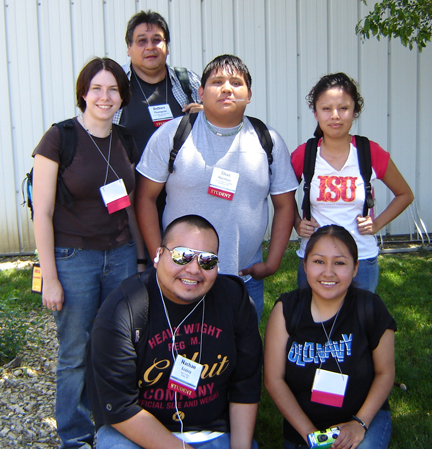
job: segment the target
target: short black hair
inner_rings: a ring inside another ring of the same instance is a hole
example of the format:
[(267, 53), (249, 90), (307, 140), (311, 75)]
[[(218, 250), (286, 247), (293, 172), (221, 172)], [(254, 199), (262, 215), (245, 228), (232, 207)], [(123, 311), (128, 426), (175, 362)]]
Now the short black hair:
[(213, 71), (225, 71), (230, 74), (239, 73), (243, 76), (246, 82), (248, 89), (251, 89), (252, 79), (249, 71), (247, 67), (240, 58), (236, 56), (228, 54), (224, 54), (216, 57), (210, 62), (207, 65), (204, 69), (201, 79), (201, 87), (204, 88), (207, 80)]
[(203, 217), (198, 215), (194, 215), (190, 214), (192, 215), (187, 215), (179, 217), (171, 222), (166, 228), (162, 239), (161, 246), (164, 246), (169, 241), (169, 237), (171, 232), (177, 225), (185, 223), (191, 226), (194, 226), (199, 229), (209, 230), (213, 230), (217, 238), (218, 246), (219, 250), (219, 237), (217, 232), (213, 225), (209, 221)]
[(128, 23), (125, 36), (125, 40), (128, 46), (131, 46), (133, 42), (133, 34), (136, 27), (141, 24), (144, 23), (155, 25), (162, 29), (164, 33), (165, 42), (168, 45), (170, 41), (170, 34), (168, 25), (164, 18), (158, 13), (150, 10), (146, 11), (141, 11), (132, 16)]

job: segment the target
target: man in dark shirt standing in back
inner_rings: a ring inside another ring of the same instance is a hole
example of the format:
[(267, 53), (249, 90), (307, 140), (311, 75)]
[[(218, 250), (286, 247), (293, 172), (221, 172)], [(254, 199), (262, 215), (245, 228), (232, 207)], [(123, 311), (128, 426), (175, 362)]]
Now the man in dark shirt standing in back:
[(168, 26), (165, 20), (159, 13), (148, 10), (147, 12), (141, 11), (133, 16), (128, 23), (125, 39), (128, 47), (127, 53), (131, 60), (123, 68), (127, 74), (131, 85), (131, 101), (127, 107), (118, 111), (114, 117), (113, 121), (126, 127), (132, 134), (140, 152), (144, 150), (148, 140), (157, 128), (163, 123), (188, 112), (197, 112), (203, 108), (199, 103), (198, 91), (200, 84), (200, 77), (193, 72), (185, 69), (183, 71), (190, 93), (186, 92), (174, 68), (168, 66), (166, 62), (169, 51), (170, 34)]
[[(203, 108), (199, 103), (198, 90), (200, 86), (200, 77), (195, 73), (184, 68), (171, 68), (166, 62), (169, 52), (170, 34), (168, 26), (165, 20), (159, 13), (150, 10), (140, 12), (131, 17), (128, 23), (125, 38), (127, 45), (127, 51), (130, 61), (123, 67), (130, 81), (131, 91), (131, 100), (126, 108), (119, 110), (113, 118), (113, 122), (124, 126), (130, 131), (135, 140), (138, 150), (142, 153), (150, 137), (165, 122), (190, 112), (197, 112)], [(164, 189), (157, 199), (157, 205), (160, 221), (165, 204), (166, 193)], [(144, 265), (150, 262), (150, 257), (145, 247), (146, 260), (139, 259), (138, 264)]]

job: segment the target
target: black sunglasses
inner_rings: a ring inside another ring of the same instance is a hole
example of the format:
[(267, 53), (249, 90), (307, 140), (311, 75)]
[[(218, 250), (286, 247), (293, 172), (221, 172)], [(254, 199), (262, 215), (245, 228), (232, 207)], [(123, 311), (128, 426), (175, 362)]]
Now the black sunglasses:
[(186, 247), (176, 247), (170, 250), (167, 246), (163, 245), (161, 246), (167, 249), (171, 254), (172, 259), (176, 264), (181, 265), (186, 265), (193, 261), (194, 258), (197, 257), (197, 261), (200, 267), (205, 270), (211, 270), (217, 265), (218, 261), (218, 256), (215, 254), (210, 252), (194, 250)]

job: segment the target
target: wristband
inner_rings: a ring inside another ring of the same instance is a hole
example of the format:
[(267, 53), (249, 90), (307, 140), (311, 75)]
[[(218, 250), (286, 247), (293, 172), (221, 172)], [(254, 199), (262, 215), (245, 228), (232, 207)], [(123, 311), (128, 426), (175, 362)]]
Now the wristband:
[(365, 432), (369, 431), (368, 430), (368, 428), (364, 422), (364, 421), (357, 417), (358, 416), (353, 415), (352, 418), (357, 422), (364, 428)]
[(142, 264), (146, 265), (147, 263), (147, 259), (144, 258), (140, 259), (138, 257), (137, 262), (137, 264)]

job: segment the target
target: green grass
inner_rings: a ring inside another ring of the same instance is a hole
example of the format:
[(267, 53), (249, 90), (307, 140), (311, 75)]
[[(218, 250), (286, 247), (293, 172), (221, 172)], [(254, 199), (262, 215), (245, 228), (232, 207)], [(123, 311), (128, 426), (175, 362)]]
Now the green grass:
[[(389, 398), (392, 411), (393, 429), (390, 449), (431, 448), (430, 439), (432, 435), (432, 300), (432, 250), (412, 253), (383, 255), (379, 257), (380, 278), (377, 292), (383, 300), (396, 320), (398, 327), (396, 334), (396, 380), (407, 385), (408, 391), (394, 387)], [(280, 294), (296, 288), (296, 278), (298, 259), (295, 253), (298, 244), (290, 243), (279, 271), (265, 280), (265, 305), (259, 331), (264, 335), (265, 325), (274, 303)], [(259, 409), (256, 430), (256, 438), (261, 449), (274, 449), (283, 447), (282, 418), (269, 396), (263, 387), (263, 395)]]
[(36, 311), (43, 313), (41, 305), (41, 296), (31, 293), (31, 270), (27, 269), (23, 270), (9, 270), (0, 271), (0, 367), (9, 361), (13, 359), (29, 339), (27, 329), (31, 326), (39, 326), (39, 320), (36, 316), (29, 317), (29, 311)]
[[(390, 396), (393, 420), (393, 431), (390, 449), (425, 449), (431, 447), (430, 440), (432, 433), (432, 306), (432, 251), (402, 254), (391, 254), (380, 256), (380, 279), (377, 291), (395, 318), (398, 326), (396, 337), (396, 380), (407, 385), (409, 391), (403, 391), (395, 387)], [(43, 312), (40, 295), (32, 294), (30, 288), (31, 270), (8, 270), (0, 272), (0, 365), (13, 358), (26, 339), (26, 330), (30, 325), (28, 317), (29, 311)], [(279, 271), (265, 281), (265, 304), (260, 330), (264, 337), (265, 325), (274, 303), (280, 294), (295, 288), (298, 259), (295, 253), (298, 244), (290, 243)], [(263, 388), (263, 395), (259, 410), (256, 431), (256, 437), (261, 449), (273, 449), (282, 448), (282, 417)], [(6, 357), (1, 353), (9, 343)]]

